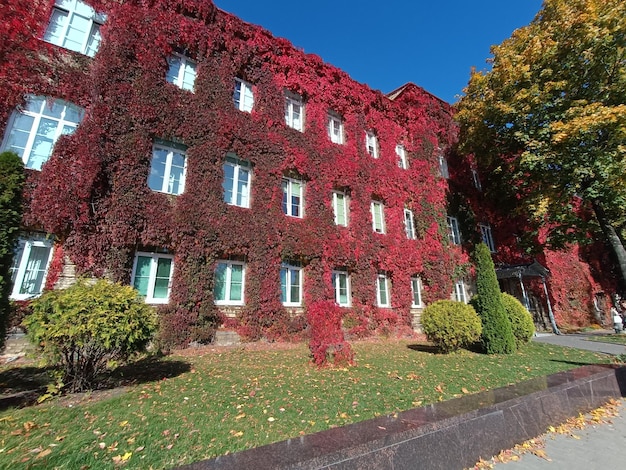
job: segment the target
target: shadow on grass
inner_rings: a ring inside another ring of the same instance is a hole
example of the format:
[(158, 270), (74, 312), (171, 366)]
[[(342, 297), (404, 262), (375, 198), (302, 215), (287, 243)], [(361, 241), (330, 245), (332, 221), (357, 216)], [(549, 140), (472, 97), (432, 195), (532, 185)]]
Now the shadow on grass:
[[(21, 367), (17, 366), (0, 372), (0, 412), (10, 407), (24, 407), (34, 405), (39, 397), (46, 392), (48, 384), (54, 383), (51, 373), (55, 370), (50, 367), (37, 367), (31, 366)], [(176, 377), (191, 370), (191, 366), (189, 362), (178, 360), (169, 360), (155, 356), (142, 359), (119, 367), (103, 375), (100, 379), (97, 391), (112, 390), (117, 388), (124, 387)]]
[[(431, 343), (417, 343), (413, 344), (410, 344), (406, 347), (415, 351), (433, 354), (440, 355), (447, 353), (442, 352), (439, 348)], [(459, 349), (461, 350), (464, 349), (474, 353), (481, 354), (484, 352), (482, 347), (480, 343), (476, 343)]]

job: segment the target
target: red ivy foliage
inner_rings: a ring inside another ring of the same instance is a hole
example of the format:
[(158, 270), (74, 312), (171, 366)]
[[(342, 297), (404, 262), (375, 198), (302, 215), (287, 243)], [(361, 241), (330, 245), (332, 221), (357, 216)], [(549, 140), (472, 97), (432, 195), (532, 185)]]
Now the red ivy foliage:
[[(26, 8), (22, 0), (6, 0), (0, 18), (11, 18), (10, 36), (0, 44), (3, 74), (10, 86), (1, 91), (0, 125), (4, 123), (25, 92), (62, 98), (87, 108), (85, 119), (73, 135), (61, 138), (41, 172), (30, 172), (30, 205), (24, 223), (54, 233), (80, 272), (107, 276), (128, 283), (135, 250), (161, 247), (175, 253), (175, 272), (166, 323), (178, 330), (171, 336), (181, 343), (202, 339), (224, 319), (212, 301), (214, 261), (234, 256), (246, 258), (246, 304), (238, 318), (238, 330), (248, 338), (284, 339), (302, 332), (280, 301), (279, 269), (282, 260), (302, 262), (305, 267), (304, 304), (317, 356), (330, 344), (344, 344), (339, 336), (341, 313), (351, 311), (329, 307), (334, 296), (330, 271), (339, 267), (351, 272), (353, 312), (369, 312), (367, 320), (389, 329), (410, 326), (411, 276), (420, 275), (425, 284), (425, 301), (448, 298), (457, 266), (467, 261), (459, 248), (448, 246), (445, 224), (447, 182), (436, 174), (438, 151), (452, 148), (457, 136), (449, 106), (413, 84), (405, 87), (393, 100), (351, 79), (346, 73), (294, 48), (291, 44), (218, 9), (208, 0), (87, 1), (107, 16), (101, 46), (94, 60), (40, 41), (54, 1), (38, 1)], [(185, 192), (178, 197), (150, 191), (147, 184), (154, 138), (181, 141), (188, 147)], [(226, 151), (252, 163), (253, 174), (251, 210), (228, 205), (222, 199), (223, 164)], [(167, 58), (174, 50), (183, 50), (199, 63), (194, 94), (166, 82)], [(304, 219), (284, 217), (281, 208), (281, 177), (296, 174), (306, 182)], [(284, 125), (284, 90), (300, 94), (306, 102), (305, 131), (301, 133)], [(251, 114), (234, 109), (232, 96), (235, 76), (254, 84), (255, 104)], [(350, 227), (334, 225), (330, 191), (337, 188), (350, 191)], [(391, 274), (393, 311), (378, 311), (376, 304), (375, 279), (380, 270)], [(332, 144), (326, 136), (326, 115), (332, 109), (343, 117), (346, 144)], [(370, 203), (374, 197), (384, 202), (387, 234), (372, 233)], [(405, 237), (403, 208), (412, 208), (418, 221), (419, 239), (409, 240)], [(374, 159), (365, 151), (365, 131), (374, 129), (380, 142), (380, 158)], [(402, 142), (409, 157), (409, 169), (398, 168), (394, 146)], [(320, 325), (329, 329), (328, 338), (320, 338)]]

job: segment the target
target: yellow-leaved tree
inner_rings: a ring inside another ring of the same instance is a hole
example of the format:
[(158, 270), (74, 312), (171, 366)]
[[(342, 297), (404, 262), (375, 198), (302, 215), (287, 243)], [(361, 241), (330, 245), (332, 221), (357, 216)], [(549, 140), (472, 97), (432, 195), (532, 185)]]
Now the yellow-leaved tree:
[[(488, 190), (501, 201), (511, 201), (511, 205), (551, 228), (549, 240), (555, 247), (569, 241), (584, 242), (588, 234), (605, 239), (615, 254), (626, 287), (626, 253), (623, 243), (622, 233), (626, 225), (626, 2), (622, 0), (545, 0), (539, 13), (529, 25), (519, 29), (500, 45), (492, 48), (491, 70), (481, 72), (473, 71), (464, 95), (456, 106), (461, 127), (461, 149), (474, 154), (481, 170), (488, 173)], [(580, 217), (585, 211), (593, 217)]]

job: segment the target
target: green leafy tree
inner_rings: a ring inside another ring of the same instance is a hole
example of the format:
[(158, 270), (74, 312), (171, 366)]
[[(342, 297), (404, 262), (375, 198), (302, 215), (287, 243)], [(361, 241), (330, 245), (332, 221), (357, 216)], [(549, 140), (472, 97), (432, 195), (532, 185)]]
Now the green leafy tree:
[(22, 214), (22, 193), (24, 181), (24, 174), (23, 163), (20, 157), (12, 152), (2, 152), (0, 156), (0, 351), (3, 350), (10, 311), (9, 298), (12, 286), (10, 273), (15, 245), (19, 232)]
[(49, 363), (61, 367), (63, 375), (62, 381), (69, 392), (89, 390), (97, 386), (101, 374), (106, 371), (108, 362), (127, 359), (131, 354), (142, 350), (153, 337), (158, 325), (158, 320), (154, 309), (143, 301), (132, 287), (101, 280), (94, 282), (81, 280), (65, 290), (48, 291), (32, 302), (33, 313), (26, 318), (23, 323), (31, 340), (41, 347)]
[(481, 340), (486, 354), (508, 354), (515, 351), (516, 345), (511, 323), (503, 304), (494, 266), (489, 249), (483, 242), (475, 247), (474, 258), (476, 269), (476, 285), (477, 295), (473, 298), (471, 303), (481, 319), (482, 325), (482, 333)]
[(522, 214), (531, 214), (532, 220), (549, 227), (549, 242), (558, 247), (569, 241), (585, 242), (590, 234), (609, 243), (615, 253), (626, 286), (626, 252), (621, 237), (626, 221), (626, 2), (618, 0), (545, 0), (542, 9), (529, 25), (515, 31), (511, 37), (492, 49), (492, 69), (485, 72), (473, 72), (463, 97), (457, 105), (461, 130), (461, 148), (468, 153), (474, 153), (481, 170), (489, 173), (492, 195), (499, 201), (512, 201)]

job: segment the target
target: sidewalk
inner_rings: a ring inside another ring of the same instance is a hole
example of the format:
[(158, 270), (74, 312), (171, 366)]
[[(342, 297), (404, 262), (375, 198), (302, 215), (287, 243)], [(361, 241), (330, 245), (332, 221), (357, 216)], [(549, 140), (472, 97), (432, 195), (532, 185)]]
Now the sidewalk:
[[(529, 452), (520, 456), (519, 460), (493, 464), (493, 468), (500, 470), (540, 470), (545, 469), (582, 470), (626, 468), (626, 458), (624, 449), (626, 448), (626, 399), (621, 399), (618, 416), (607, 419), (607, 422), (589, 425), (580, 430), (575, 430), (570, 434), (549, 433), (543, 436), (545, 446), (539, 456)], [(534, 341), (587, 350), (613, 355), (626, 354), (626, 346), (606, 343), (589, 340), (589, 336), (612, 334), (608, 329), (591, 333), (554, 335), (548, 334), (535, 337)]]

